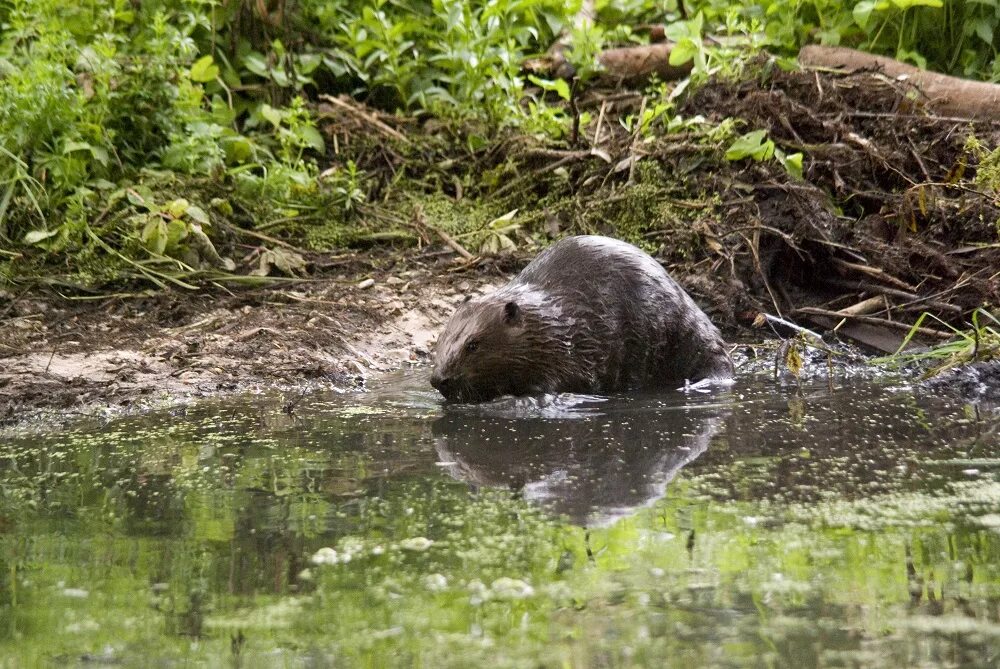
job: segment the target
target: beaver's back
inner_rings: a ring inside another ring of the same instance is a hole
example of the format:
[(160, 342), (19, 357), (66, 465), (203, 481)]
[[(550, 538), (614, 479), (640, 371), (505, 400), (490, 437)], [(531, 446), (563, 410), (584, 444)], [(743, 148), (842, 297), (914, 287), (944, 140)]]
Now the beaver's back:
[(511, 282), (511, 286), (528, 285), (551, 294), (560, 304), (566, 317), (578, 320), (572, 354), (592, 358), (588, 362), (597, 366), (602, 391), (679, 383), (689, 379), (732, 376), (732, 365), (719, 332), (704, 313), (656, 260), (631, 244), (602, 236), (575, 236), (561, 240), (544, 251)]

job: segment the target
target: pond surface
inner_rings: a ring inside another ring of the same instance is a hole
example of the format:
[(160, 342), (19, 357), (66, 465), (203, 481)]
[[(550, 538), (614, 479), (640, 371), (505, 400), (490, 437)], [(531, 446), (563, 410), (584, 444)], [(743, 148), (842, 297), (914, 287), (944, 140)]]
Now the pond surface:
[(794, 383), (754, 377), (704, 393), (505, 400), (482, 406), (443, 407), (420, 370), (391, 377), (367, 394), (311, 394), (298, 399), (291, 414), (278, 394), (200, 402), (182, 410), (84, 423), (65, 431), (9, 437), (0, 446), (0, 667), (68, 665), (298, 667), (354, 666), (693, 667), (993, 667), (1000, 663), (1000, 417), (997, 410), (933, 396), (897, 383), (857, 379)]

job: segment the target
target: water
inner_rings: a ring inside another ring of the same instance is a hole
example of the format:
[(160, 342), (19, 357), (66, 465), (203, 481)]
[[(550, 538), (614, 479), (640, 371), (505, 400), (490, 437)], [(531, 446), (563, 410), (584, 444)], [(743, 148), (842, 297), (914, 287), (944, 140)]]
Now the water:
[(65, 431), (16, 435), (0, 443), (0, 667), (68, 665), (298, 667), (353, 666), (703, 666), (992, 667), (1000, 663), (1000, 436), (999, 412), (883, 381), (838, 379), (798, 385), (754, 377), (705, 393), (505, 400), (444, 410), (420, 371), (392, 376), (368, 394), (315, 394), (296, 399), (267, 395), (203, 402), (179, 411), (83, 423)]

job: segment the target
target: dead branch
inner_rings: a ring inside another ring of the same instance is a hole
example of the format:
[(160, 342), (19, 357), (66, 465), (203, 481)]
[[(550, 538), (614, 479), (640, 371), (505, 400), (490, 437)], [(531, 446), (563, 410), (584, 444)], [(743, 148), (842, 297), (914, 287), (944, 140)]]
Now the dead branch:
[(879, 281), (887, 283), (903, 290), (915, 293), (917, 289), (907, 284), (901, 280), (889, 274), (880, 268), (849, 262), (836, 258), (831, 258), (832, 262), (837, 268), (845, 273), (858, 273), (866, 275)]
[(692, 61), (678, 66), (670, 64), (669, 60), (673, 45), (667, 42), (647, 45), (609, 49), (601, 53), (598, 59), (603, 69), (599, 79), (606, 83), (621, 81), (636, 82), (646, 80), (654, 74), (663, 80), (676, 80), (684, 78), (692, 71)]
[[(843, 311), (834, 311), (813, 307), (802, 307), (794, 310), (793, 314), (815, 315), (828, 317), (836, 319), (846, 319), (884, 327), (899, 331), (909, 332), (913, 326), (902, 322), (868, 316), (843, 314)], [(954, 333), (942, 331), (924, 327), (919, 327), (914, 330), (916, 333), (939, 339), (950, 339), (954, 337)]]

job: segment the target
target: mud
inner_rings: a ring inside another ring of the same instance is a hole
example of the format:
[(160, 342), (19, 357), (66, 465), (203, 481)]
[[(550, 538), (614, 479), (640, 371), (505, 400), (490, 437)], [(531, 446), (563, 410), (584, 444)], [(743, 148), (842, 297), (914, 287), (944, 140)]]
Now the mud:
[(490, 269), (458, 275), (412, 262), (399, 264), (372, 257), (363, 271), (284, 287), (213, 295), (168, 293), (142, 299), (112, 298), (98, 302), (72, 302), (56, 297), (5, 297), (0, 309), (0, 383), (0, 421), (7, 425), (37, 418), (49, 421), (99, 412), (140, 410), (197, 397), (268, 388), (284, 388), (298, 392), (313, 387), (344, 389), (362, 386), (371, 375), (424, 361), (443, 322), (466, 295), (488, 290), (500, 281)]

